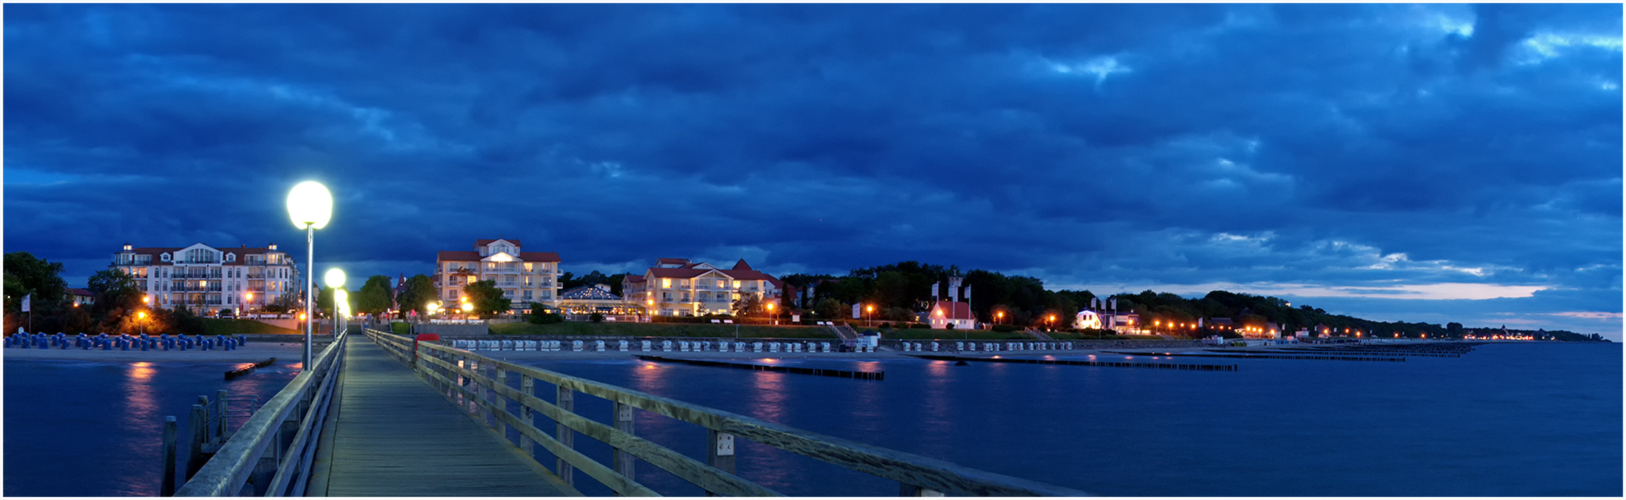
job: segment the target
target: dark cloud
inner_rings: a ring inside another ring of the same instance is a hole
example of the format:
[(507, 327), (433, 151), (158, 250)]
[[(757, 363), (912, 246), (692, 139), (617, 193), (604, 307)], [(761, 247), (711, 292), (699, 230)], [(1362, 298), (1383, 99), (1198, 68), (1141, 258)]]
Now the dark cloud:
[[(833, 272), (907, 259), (1035, 275), (1057, 285), (1088, 287), (1271, 283), (1332, 288), (1450, 283), (1545, 288), (1535, 296), (1446, 304), (1446, 310), (1489, 318), (1485, 304), (1516, 302), (1524, 315), (1621, 311), (1621, 16), (1617, 5), (63, 5), (6, 6), (5, 233), (7, 244), (70, 263), (70, 278), (84, 279), (124, 240), (143, 245), (299, 243), (281, 208), (289, 185), (316, 178), (335, 188), (340, 216), (318, 238), (319, 259), (355, 266), (357, 274), (423, 272), (436, 250), (464, 248), (478, 237), (509, 236), (583, 266), (635, 268), (659, 256), (747, 257), (772, 271)], [(1540, 319), (1616, 332), (1620, 323), (1571, 314)], [(1563, 311), (1543, 295), (1603, 297)]]

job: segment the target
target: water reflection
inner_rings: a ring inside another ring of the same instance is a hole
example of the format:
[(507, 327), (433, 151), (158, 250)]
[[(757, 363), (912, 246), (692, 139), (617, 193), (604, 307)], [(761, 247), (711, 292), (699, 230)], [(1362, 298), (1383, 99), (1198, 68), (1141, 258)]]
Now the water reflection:
[(749, 414), (766, 421), (777, 423), (783, 423), (785, 404), (787, 398), (784, 385), (787, 374), (775, 372), (755, 372), (749, 406), (750, 410)]

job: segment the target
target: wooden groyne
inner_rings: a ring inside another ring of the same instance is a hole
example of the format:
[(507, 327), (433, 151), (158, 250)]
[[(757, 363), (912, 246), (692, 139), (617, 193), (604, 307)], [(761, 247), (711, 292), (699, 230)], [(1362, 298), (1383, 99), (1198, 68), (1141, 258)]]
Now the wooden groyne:
[(278, 358), (272, 357), (267, 360), (256, 363), (246, 363), (239, 367), (233, 370), (225, 372), (224, 379), (229, 381), (247, 374), (258, 368), (269, 366), (275, 363)]
[(884, 381), (885, 371), (871, 372), (830, 369), (778, 366), (691, 359), (669, 358), (657, 356), (637, 355), (638, 359), (649, 361), (688, 364), (702, 366), (720, 367), (801, 374), (868, 380)]
[(1230, 358), (1263, 359), (1320, 360), (1371, 361), (1396, 362), (1404, 362), (1406, 358), (1389, 356), (1377, 357), (1366, 356), (1326, 355), (1280, 354), (1264, 352), (1238, 352), (1234, 354), (1218, 354), (1225, 351), (1208, 350), (1216, 354), (1192, 353), (1172, 353), (1168, 352), (1158, 353), (1136, 352), (1104, 351), (1110, 354), (1193, 357)]
[(1058, 360), (1010, 358), (970, 357), (937, 355), (909, 355), (924, 359), (948, 361), (965, 361), (1007, 363), (1039, 364), (1108, 367), (1150, 368), (1163, 369), (1210, 371), (1238, 371), (1237, 365), (1178, 364), (1168, 363), (1150, 363), (1106, 361)]

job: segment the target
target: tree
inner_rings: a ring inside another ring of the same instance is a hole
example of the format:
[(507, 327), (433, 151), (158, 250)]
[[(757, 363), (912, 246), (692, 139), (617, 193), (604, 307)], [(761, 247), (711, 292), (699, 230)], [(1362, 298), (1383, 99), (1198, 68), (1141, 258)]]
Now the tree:
[(763, 303), (755, 294), (742, 294), (742, 297), (733, 301), (732, 308), (735, 317), (744, 318), (758, 314), (763, 310)]
[(437, 293), (432, 279), (425, 275), (419, 274), (407, 279), (402, 291), (396, 297), (396, 302), (404, 315), (407, 310), (414, 310), (420, 315), (425, 314), (427, 304), (432, 301), (437, 300)]
[(142, 292), (137, 288), (133, 277), (120, 269), (112, 269), (99, 271), (93, 274), (88, 281), (88, 289), (93, 294), (95, 301), (95, 308), (98, 312), (119, 311), (133, 309), (141, 304)]
[(61, 304), (66, 301), (67, 285), (60, 277), (63, 267), (62, 263), (52, 263), (46, 260), (37, 258), (27, 252), (13, 252), (4, 254), (4, 281), (5, 307), (8, 312), (20, 311), (21, 302), (24, 296), (31, 296), (31, 310), (35, 312), (53, 312), (59, 309)]
[(505, 297), (502, 290), (497, 288), (495, 280), (486, 280), (468, 284), (464, 288), (464, 293), (468, 298), (468, 302), (473, 305), (472, 313), (484, 318), (494, 314), (511, 310), (511, 300)]
[(841, 302), (833, 298), (825, 298), (819, 300), (814, 307), (815, 313), (820, 317), (826, 319), (835, 319), (840, 318), (844, 308)]
[(333, 317), (335, 313), (334, 308), (334, 303), (336, 295), (335, 290), (344, 288), (343, 287), (335, 288), (324, 288), (318, 287), (316, 300), (319, 311), (329, 317)]
[(530, 305), (531, 314), (526, 320), (533, 324), (547, 324), (560, 323), (564, 321), (563, 316), (556, 312), (549, 312), (545, 304), (533, 302)]
[(365, 313), (371, 315), (378, 315), (390, 309), (391, 299), (390, 281), (387, 276), (379, 275), (370, 276), (353, 299), (357, 312)]

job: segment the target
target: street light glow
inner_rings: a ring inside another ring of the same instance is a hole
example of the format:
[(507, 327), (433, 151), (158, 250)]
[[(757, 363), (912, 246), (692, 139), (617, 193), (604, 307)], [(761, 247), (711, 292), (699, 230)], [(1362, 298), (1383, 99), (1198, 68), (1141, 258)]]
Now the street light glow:
[(325, 186), (314, 181), (308, 181), (297, 184), (290, 192), (285, 202), (292, 222), (299, 229), (313, 228), (318, 229), (324, 228), (331, 219), (333, 202), (331, 194)]
[(343, 287), (346, 279), (345, 273), (339, 268), (331, 268), (324, 274), (324, 282), (331, 288)]

